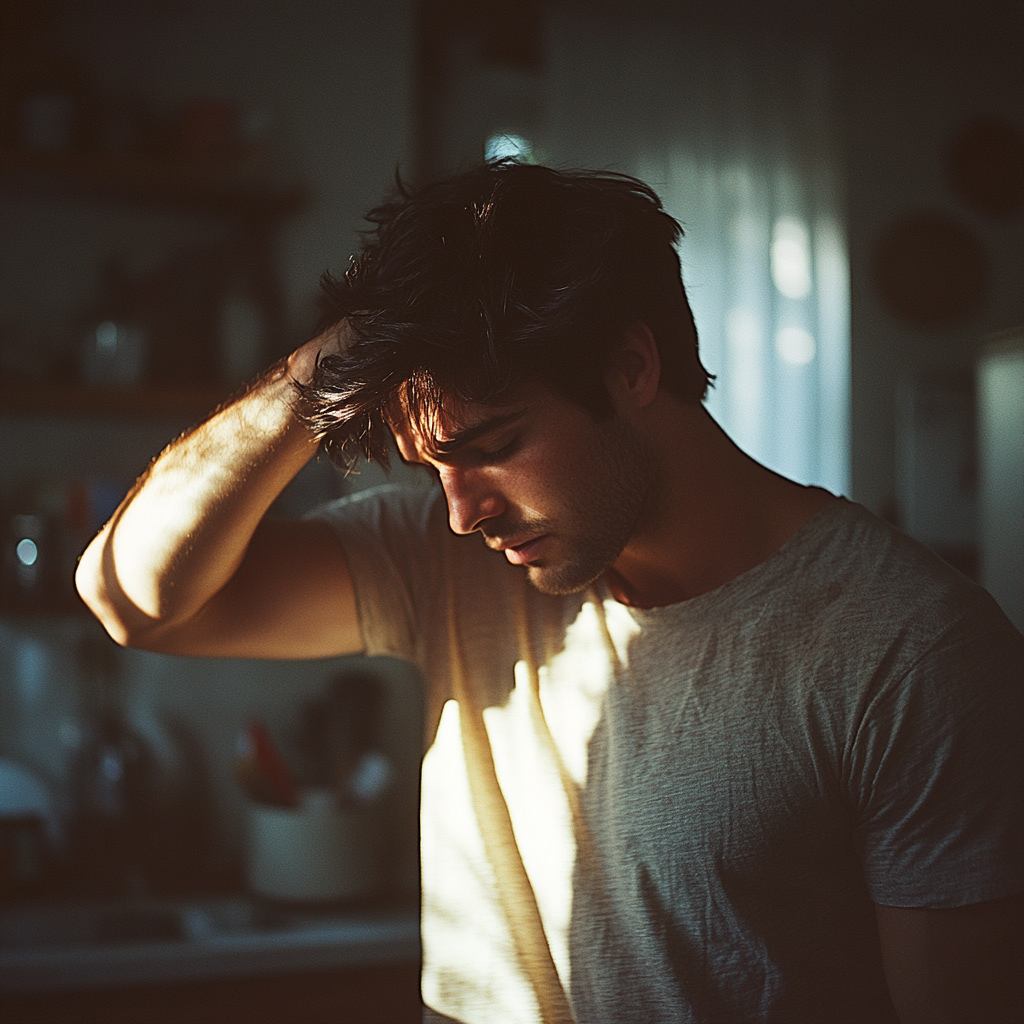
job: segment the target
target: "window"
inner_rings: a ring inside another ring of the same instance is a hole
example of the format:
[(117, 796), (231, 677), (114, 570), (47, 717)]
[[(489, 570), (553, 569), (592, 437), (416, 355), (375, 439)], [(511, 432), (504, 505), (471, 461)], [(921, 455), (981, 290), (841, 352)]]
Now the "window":
[(704, 363), (718, 378), (706, 404), (711, 412), (743, 450), (784, 475), (841, 493), (849, 491), (849, 322), (848, 273), (839, 170), (830, 126), (827, 69), (815, 53), (799, 52), (779, 40), (738, 42), (669, 22), (570, 5), (555, 5), (550, 16), (549, 66), (544, 87), (545, 125), (536, 141), (554, 164), (618, 169), (636, 175), (653, 186), (687, 233), (680, 248), (684, 279), (696, 319)]

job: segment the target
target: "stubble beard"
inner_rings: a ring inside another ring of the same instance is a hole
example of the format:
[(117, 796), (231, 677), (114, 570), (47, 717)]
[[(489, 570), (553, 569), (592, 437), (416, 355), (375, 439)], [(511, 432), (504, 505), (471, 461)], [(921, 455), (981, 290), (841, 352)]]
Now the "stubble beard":
[(563, 596), (580, 592), (598, 580), (616, 561), (628, 543), (644, 525), (654, 500), (656, 478), (655, 461), (648, 441), (630, 426), (619, 421), (598, 425), (598, 442), (578, 476), (580, 483), (572, 492), (552, 529), (569, 543), (569, 550), (562, 559), (550, 565), (527, 565), (528, 578), (535, 588), (545, 594)]

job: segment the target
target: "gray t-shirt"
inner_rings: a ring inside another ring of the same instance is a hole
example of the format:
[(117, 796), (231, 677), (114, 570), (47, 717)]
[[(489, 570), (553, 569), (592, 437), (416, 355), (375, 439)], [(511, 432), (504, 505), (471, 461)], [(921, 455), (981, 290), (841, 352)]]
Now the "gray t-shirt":
[(1024, 642), (984, 591), (859, 506), (838, 498), (764, 562), (708, 595), (645, 612), (626, 608), (601, 589), (570, 597), (543, 596), (528, 585), (524, 573), (473, 537), (457, 538), (448, 531), (442, 493), (386, 488), (344, 500), (318, 513), (335, 525), (351, 567), (368, 652), (404, 656), (420, 666), (427, 686), (427, 749), (423, 767), (422, 826), (424, 997), (428, 1007), (466, 1024), (573, 1019), (582, 1022), (895, 1021), (884, 983), (872, 904), (950, 908), (1024, 891)]

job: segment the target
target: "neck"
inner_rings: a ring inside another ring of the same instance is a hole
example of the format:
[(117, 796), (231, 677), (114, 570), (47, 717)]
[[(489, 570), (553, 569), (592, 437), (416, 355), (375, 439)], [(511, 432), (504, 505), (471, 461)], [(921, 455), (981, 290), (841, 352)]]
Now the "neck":
[(677, 603), (710, 592), (763, 562), (834, 497), (821, 489), (803, 487), (772, 472), (744, 454), (701, 406), (684, 405), (662, 394), (646, 411), (643, 427), (656, 453), (657, 479), (643, 523), (605, 577), (614, 597), (628, 605), (647, 608)]

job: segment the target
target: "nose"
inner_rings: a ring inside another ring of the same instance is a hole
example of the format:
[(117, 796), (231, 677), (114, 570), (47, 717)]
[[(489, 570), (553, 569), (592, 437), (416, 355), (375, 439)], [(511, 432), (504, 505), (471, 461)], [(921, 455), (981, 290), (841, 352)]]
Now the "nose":
[(448, 501), (450, 527), (456, 534), (469, 534), (480, 528), (485, 521), (501, 514), (507, 508), (504, 499), (476, 474), (463, 472), (449, 467), (442, 467), (439, 476)]

